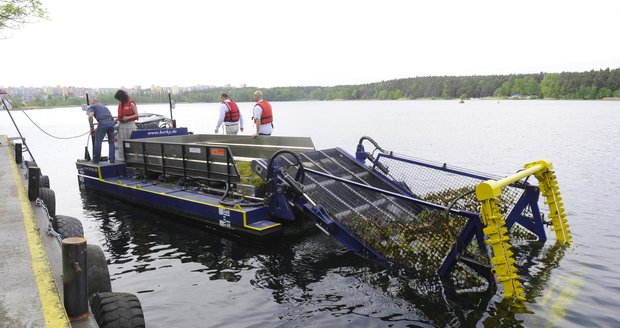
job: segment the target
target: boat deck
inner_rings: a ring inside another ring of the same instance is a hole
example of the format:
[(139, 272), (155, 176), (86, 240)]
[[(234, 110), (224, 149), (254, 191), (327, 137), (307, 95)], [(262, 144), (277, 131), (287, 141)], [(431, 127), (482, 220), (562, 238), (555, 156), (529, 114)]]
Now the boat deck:
[(221, 196), (188, 189), (182, 187), (141, 180), (127, 177), (125, 171), (125, 163), (112, 164), (106, 163), (95, 164), (87, 161), (79, 161), (76, 164), (78, 168), (80, 184), (87, 188), (93, 188), (104, 192), (112, 196), (121, 197), (126, 200), (213, 225), (236, 232), (265, 237), (280, 233), (281, 224), (268, 219), (268, 209), (265, 205), (245, 206), (231, 205), (221, 202)]

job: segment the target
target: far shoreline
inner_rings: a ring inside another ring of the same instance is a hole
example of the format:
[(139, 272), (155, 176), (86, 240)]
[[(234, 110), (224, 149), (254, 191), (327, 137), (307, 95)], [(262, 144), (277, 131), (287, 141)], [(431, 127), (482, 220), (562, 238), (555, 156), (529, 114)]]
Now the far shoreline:
[[(489, 97), (485, 97), (483, 98), (473, 98), (463, 99), (464, 103), (471, 101), (530, 101), (534, 100), (541, 101), (584, 101), (588, 102), (593, 101), (620, 101), (620, 97), (608, 97), (601, 99), (572, 99), (550, 98), (521, 98), (513, 97), (509, 98)], [(440, 98), (418, 98), (414, 99), (402, 98), (397, 99), (371, 99), (349, 100), (342, 99), (324, 100), (301, 100), (279, 101), (275, 101), (280, 103), (293, 102), (327, 102), (331, 101), (338, 102), (342, 102), (346, 101), (350, 102), (363, 101), (379, 101), (383, 102), (398, 101), (460, 101), (460, 98), (452, 98), (448, 99)], [(48, 106), (26, 106), (19, 108), (13, 108), (9, 111), (19, 111), (20, 109), (27, 110), (38, 110), (56, 108), (63, 108), (80, 107), (84, 105)], [(215, 104), (218, 102), (176, 102), (176, 104), (191, 104), (198, 103)], [(145, 105), (157, 105), (170, 104), (167, 102), (149, 102), (141, 104)], [(115, 103), (111, 104), (103, 104), (107, 106), (116, 105)]]

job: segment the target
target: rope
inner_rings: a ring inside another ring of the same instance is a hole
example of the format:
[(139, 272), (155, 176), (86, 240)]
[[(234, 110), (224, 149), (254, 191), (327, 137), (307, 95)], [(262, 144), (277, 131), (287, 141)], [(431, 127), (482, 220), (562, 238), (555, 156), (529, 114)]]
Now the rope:
[(9, 109), (7, 103), (6, 105), (5, 97), (0, 97), (0, 102), (1, 100), (2, 105), (6, 110), (8, 114), (22, 141), (25, 147), (25, 149), (30, 155), (30, 159), (31, 157), (32, 161), (36, 162), (26, 143), (26, 141), (18, 127)]
[[(17, 109), (21, 110), (23, 113), (40, 131), (49, 136), (56, 139), (74, 139), (82, 137), (90, 133), (90, 131), (84, 133), (76, 136), (68, 137), (61, 137), (55, 136), (49, 133), (43, 129), (36, 123), (31, 119), (31, 118), (21, 106), (17, 105)], [(16, 102), (11, 96), (7, 94), (7, 96), (11, 102), (11, 104), (16, 104)]]

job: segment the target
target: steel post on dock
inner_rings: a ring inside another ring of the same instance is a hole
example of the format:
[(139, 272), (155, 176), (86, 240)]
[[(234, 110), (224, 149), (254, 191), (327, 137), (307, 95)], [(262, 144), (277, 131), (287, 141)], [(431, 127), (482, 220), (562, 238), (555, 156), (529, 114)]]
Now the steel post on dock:
[(63, 238), (62, 245), (63, 280), (64, 294), (64, 305), (68, 316), (72, 319), (79, 319), (83, 317), (87, 317), (89, 313), (87, 286), (87, 253), (86, 249), (87, 243), (86, 239), (82, 237)]
[(16, 143), (14, 144), (15, 154), (15, 160), (16, 164), (21, 164), (22, 162), (23, 157), (22, 156), (22, 144), (20, 143)]
[(32, 201), (36, 200), (39, 196), (40, 177), (41, 173), (40, 168), (35, 166), (33, 166), (28, 168), (28, 198), (31, 202)]

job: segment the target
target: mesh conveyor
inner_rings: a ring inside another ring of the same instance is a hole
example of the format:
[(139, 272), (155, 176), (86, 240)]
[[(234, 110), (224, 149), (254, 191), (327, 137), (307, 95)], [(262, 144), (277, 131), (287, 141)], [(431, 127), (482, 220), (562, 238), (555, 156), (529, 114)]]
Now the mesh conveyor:
[[(451, 213), (411, 200), (385, 179), (338, 148), (330, 149), (299, 154), (305, 168), (304, 193), (329, 214), (330, 218), (345, 226), (349, 233), (383, 256), (388, 265), (411, 277), (422, 278), (416, 282), (425, 289), (437, 290), (440, 285), (437, 273), (445, 258), (457, 241), (457, 237), (467, 224), (468, 218), (457, 214)], [(477, 286), (486, 285), (486, 281), (474, 272), (464, 266), (459, 266), (454, 270), (458, 281), (468, 281), (462, 285), (472, 287), (472, 280)], [(475, 243), (466, 248), (479, 261), (487, 261)], [(290, 173), (296, 169), (290, 156), (283, 156), (288, 163)]]

